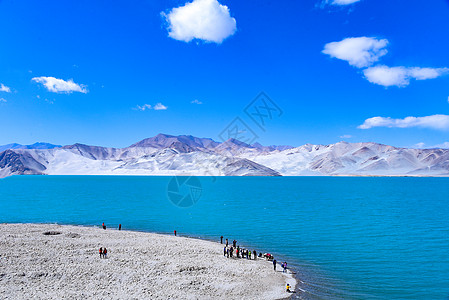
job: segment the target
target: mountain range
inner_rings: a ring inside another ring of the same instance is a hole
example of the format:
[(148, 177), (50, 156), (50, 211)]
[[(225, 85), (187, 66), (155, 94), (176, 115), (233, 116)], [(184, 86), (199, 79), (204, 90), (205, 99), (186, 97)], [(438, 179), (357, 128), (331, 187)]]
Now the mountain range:
[(145, 139), (126, 148), (111, 148), (79, 144), (60, 146), (44, 143), (38, 143), (26, 146), (15, 144), (0, 146), (0, 177), (15, 175), (39, 174), (58, 175), (176, 175), (221, 176), (314, 176), (318, 175), (379, 176), (449, 176), (449, 149), (419, 149), (401, 148), (375, 143), (353, 143), (341, 142), (329, 145), (317, 145), (307, 144), (299, 147), (283, 146), (263, 146), (258, 143), (250, 145), (234, 139), (230, 139), (224, 142), (217, 142), (209, 138), (200, 138), (186, 135), (176, 136), (161, 134), (154, 137)]

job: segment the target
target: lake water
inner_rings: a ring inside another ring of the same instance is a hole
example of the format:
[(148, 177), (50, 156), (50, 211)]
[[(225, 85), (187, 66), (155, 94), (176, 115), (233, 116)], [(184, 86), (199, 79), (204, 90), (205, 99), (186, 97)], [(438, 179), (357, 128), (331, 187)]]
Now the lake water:
[[(201, 177), (191, 179), (196, 188), (181, 186), (179, 192), (181, 196), (189, 194), (193, 198), (182, 199), (176, 196), (176, 181), (171, 177), (105, 176), (15, 176), (0, 180), (0, 222), (34, 222), (88, 225), (100, 225), (103, 221), (110, 227), (117, 227), (120, 222), (124, 229), (171, 233), (175, 228), (179, 234), (216, 240), (222, 235), (257, 250), (274, 253), (278, 260), (286, 260), (294, 267), (301, 282), (296, 297), (303, 299), (449, 299), (449, 178), (265, 177), (229, 177), (225, 178)], [(169, 199), (167, 189), (171, 191)]]

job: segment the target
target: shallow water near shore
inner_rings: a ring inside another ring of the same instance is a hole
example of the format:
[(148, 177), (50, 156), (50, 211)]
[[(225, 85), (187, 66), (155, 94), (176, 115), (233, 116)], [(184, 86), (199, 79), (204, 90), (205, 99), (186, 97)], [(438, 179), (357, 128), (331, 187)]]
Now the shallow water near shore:
[(171, 177), (109, 176), (15, 176), (0, 180), (0, 222), (28, 222), (91, 225), (100, 225), (103, 221), (109, 227), (116, 228), (120, 222), (124, 229), (172, 233), (175, 228), (179, 234), (216, 240), (222, 235), (258, 251), (271, 252), (280, 259), (286, 260), (298, 272), (297, 277), (301, 280), (295, 297), (309, 299), (449, 299), (449, 178), (327, 177), (198, 177), (201, 187), (194, 192), (202, 196), (191, 207), (180, 207), (173, 204), (166, 195)]

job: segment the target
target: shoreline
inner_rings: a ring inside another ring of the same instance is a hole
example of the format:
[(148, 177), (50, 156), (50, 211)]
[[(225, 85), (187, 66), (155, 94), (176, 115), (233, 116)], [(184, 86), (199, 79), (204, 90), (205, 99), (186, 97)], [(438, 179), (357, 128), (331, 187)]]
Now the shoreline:
[[(99, 299), (106, 297), (117, 299), (125, 297), (163, 299), (169, 297), (179, 299), (220, 299), (224, 297), (231, 299), (289, 299), (293, 294), (285, 292), (285, 284), (289, 282), (294, 292), (298, 281), (292, 271), (285, 275), (278, 264), (278, 272), (274, 272), (272, 263), (262, 258), (254, 259), (234, 259), (223, 257), (223, 244), (202, 238), (179, 236), (135, 230), (118, 230), (114, 228), (105, 230), (97, 226), (30, 223), (0, 223), (0, 232), (0, 293), (14, 298), (29, 297), (48, 298), (60, 298), (69, 294), (68, 298), (86, 297)], [(98, 258), (98, 249), (102, 244), (109, 249), (109, 258), (105, 260)], [(25, 249), (26, 255), (18, 255), (18, 249)], [(102, 279), (107, 279), (108, 285), (101, 285)], [(44, 235), (44, 232), (55, 232), (59, 234)], [(84, 274), (80, 279), (79, 273)], [(88, 290), (83, 289), (87, 284)]]

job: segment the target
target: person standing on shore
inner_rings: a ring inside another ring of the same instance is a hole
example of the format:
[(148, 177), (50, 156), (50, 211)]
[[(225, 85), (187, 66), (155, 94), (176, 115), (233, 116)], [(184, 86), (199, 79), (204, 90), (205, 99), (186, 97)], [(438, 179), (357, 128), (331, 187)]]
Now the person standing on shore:
[(277, 262), (274, 258), (273, 261), (274, 271), (276, 271), (276, 268)]
[(226, 258), (226, 254), (227, 250), (226, 252), (226, 247), (224, 247), (224, 255)]
[(257, 258), (257, 253), (254, 249), (253, 252), (255, 261)]
[(107, 250), (108, 249), (104, 248), (103, 252), (103, 256), (106, 260), (107, 258)]
[(174, 230), (174, 235), (177, 236), (177, 232), (178, 231)]
[(237, 241), (234, 239), (233, 242), (233, 246), (235, 249)]
[(220, 239), (222, 245), (223, 243), (223, 236), (220, 236)]
[(232, 246), (231, 245), (230, 249), (229, 253), (230, 251), (230, 256), (232, 259), (233, 255), (233, 250), (234, 250)]
[(226, 248), (228, 245), (228, 239), (226, 239)]
[(102, 227), (105, 231), (106, 229), (106, 227), (103, 221), (102, 226)]
[(287, 272), (287, 262), (284, 262), (283, 265), (283, 273)]
[(119, 224), (119, 232), (121, 229), (121, 224)]
[(237, 248), (237, 258), (240, 258), (240, 249), (238, 245)]
[(99, 250), (99, 253), (101, 259), (103, 256), (103, 249), (102, 246)]

